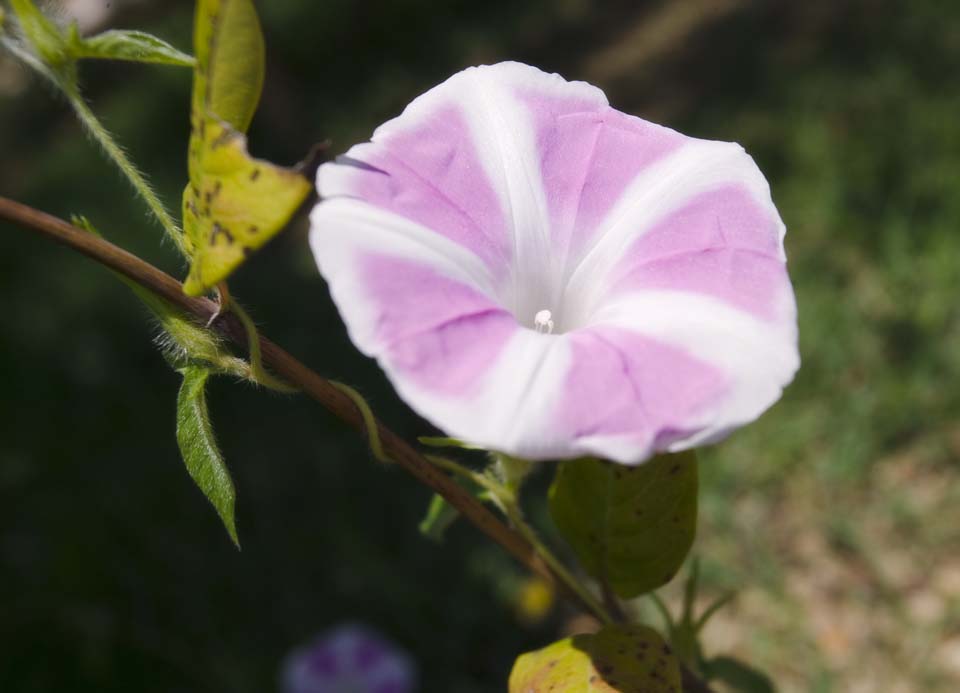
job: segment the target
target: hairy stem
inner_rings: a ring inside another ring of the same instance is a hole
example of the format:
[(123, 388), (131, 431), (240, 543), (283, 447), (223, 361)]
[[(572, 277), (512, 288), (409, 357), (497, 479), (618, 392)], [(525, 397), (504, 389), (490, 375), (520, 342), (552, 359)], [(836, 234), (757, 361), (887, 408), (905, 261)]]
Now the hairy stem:
[(91, 136), (120, 170), (146, 204), (181, 253), (186, 257), (187, 251), (183, 233), (145, 177), (132, 162), (124, 151), (116, 142), (76, 90), (67, 87), (64, 92), (82, 124)]
[[(217, 303), (208, 299), (184, 295), (180, 282), (148, 263), (103, 239), (80, 229), (65, 221), (0, 196), (0, 218), (41, 234), (89, 257), (164, 299), (203, 325), (207, 324), (241, 347), (247, 347), (248, 333), (241, 321), (231, 312), (219, 313)], [(490, 511), (392, 431), (373, 419), (382, 448), (387, 457), (443, 497), (465, 517), (527, 567), (549, 580), (557, 582), (554, 575), (529, 543), (503, 523)], [(353, 428), (364, 432), (367, 425), (362, 411), (347, 393), (303, 364), (273, 342), (261, 336), (259, 342), (263, 363), (279, 376), (312, 398)]]
[[(242, 323), (232, 313), (219, 314), (218, 304), (208, 299), (184, 295), (180, 282), (136, 256), (95, 235), (82, 230), (63, 220), (4, 197), (0, 197), (0, 219), (37, 233), (86, 256), (166, 300), (203, 325), (207, 324), (241, 347), (247, 346), (248, 334)], [(445, 499), (475, 526), (531, 571), (558, 586), (566, 597), (585, 610), (598, 614), (596, 598), (572, 587), (576, 582), (548, 549), (542, 558), (535, 543), (540, 541), (523, 521), (516, 530), (505, 525), (493, 513), (397, 435), (376, 419), (372, 419), (385, 455), (395, 463)], [(368, 423), (364, 413), (350, 396), (266, 338), (261, 336), (260, 344), (263, 361), (273, 372), (309, 396), (356, 430), (365, 431)], [(711, 688), (681, 663), (685, 693), (711, 693)]]

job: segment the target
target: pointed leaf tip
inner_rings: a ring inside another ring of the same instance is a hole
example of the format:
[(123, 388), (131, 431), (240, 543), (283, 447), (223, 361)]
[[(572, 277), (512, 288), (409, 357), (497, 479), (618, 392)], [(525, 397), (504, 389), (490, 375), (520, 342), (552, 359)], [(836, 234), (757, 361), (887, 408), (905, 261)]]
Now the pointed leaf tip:
[(168, 43), (150, 34), (141, 31), (111, 30), (86, 38), (80, 36), (76, 24), (70, 26), (68, 37), (70, 49), (73, 57), (83, 59), (107, 59), (188, 67), (193, 67), (196, 62), (193, 57), (178, 50)]
[(188, 366), (182, 369), (183, 380), (177, 401), (177, 420), (176, 435), (181, 454), (190, 476), (214, 507), (221, 519), (233, 543), (240, 548), (235, 522), (235, 490), (233, 482), (217, 444), (209, 417), (204, 387), (212, 371), (201, 367)]

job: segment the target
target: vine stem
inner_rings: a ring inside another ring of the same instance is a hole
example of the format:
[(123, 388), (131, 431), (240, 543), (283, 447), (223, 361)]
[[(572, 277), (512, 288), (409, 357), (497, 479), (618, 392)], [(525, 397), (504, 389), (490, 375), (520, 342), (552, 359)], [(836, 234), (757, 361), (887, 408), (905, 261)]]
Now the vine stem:
[[(0, 196), (0, 219), (41, 234), (98, 262), (162, 298), (202, 325), (207, 325), (241, 347), (248, 347), (248, 332), (241, 320), (231, 311), (220, 313), (218, 303), (206, 298), (186, 296), (180, 282), (136, 256), (95, 235), (82, 230), (63, 220), (12, 200)], [(532, 571), (554, 583), (562, 583), (526, 540), (499, 520), (492, 512), (391, 430), (374, 418), (383, 451), (392, 461), (443, 497), (465, 517)], [(260, 336), (259, 342), (263, 363), (285, 381), (303, 392), (350, 426), (362, 432), (367, 425), (362, 411), (349, 395), (330, 381), (321, 376), (265, 337)]]
[[(248, 347), (248, 333), (241, 321), (232, 313), (220, 313), (218, 304), (206, 298), (185, 296), (180, 282), (147, 262), (96, 235), (82, 230), (68, 222), (0, 195), (0, 219), (36, 233), (80, 253), (123, 276), (164, 299), (203, 325), (207, 325), (240, 346)], [(446, 500), (469, 521), (532, 572), (557, 585), (568, 599), (606, 622), (605, 611), (592, 596), (573, 588), (565, 569), (531, 531), (532, 538), (525, 535), (526, 522), (518, 523), (517, 529), (511, 529), (451, 478), (378, 420), (373, 418), (383, 450), (391, 460)], [(264, 364), (280, 377), (303, 392), (351, 427), (361, 432), (367, 431), (367, 422), (361, 409), (350, 396), (265, 337), (260, 336), (259, 341)], [(684, 691), (688, 693), (712, 693), (712, 689), (687, 667), (682, 666)]]
[(452, 460), (434, 455), (425, 455), (426, 459), (440, 467), (472, 481), (485, 489), (513, 526), (536, 550), (556, 576), (569, 591), (577, 594), (581, 603), (588, 606), (590, 612), (606, 625), (614, 622), (609, 612), (567, 568), (541, 539), (535, 529), (526, 521), (515, 490), (496, 480), (490, 475), (474, 471)]
[(133, 163), (122, 148), (113, 138), (84, 100), (77, 85), (75, 75), (69, 77), (51, 68), (15, 41), (0, 34), (0, 45), (48, 81), (63, 93), (83, 126), (92, 138), (98, 143), (105, 153), (120, 170), (145, 203), (184, 257), (188, 256), (184, 234), (166, 208), (146, 178)]
[(581, 581), (577, 579), (542, 540), (533, 527), (526, 522), (519, 504), (515, 499), (508, 499), (504, 504), (507, 516), (512, 524), (525, 539), (533, 546), (555, 574), (557, 578), (563, 582), (569, 590), (577, 594), (580, 601), (588, 606), (590, 611), (606, 626), (615, 622), (605, 607), (595, 598)]
[(123, 149), (116, 142), (86, 103), (78, 91), (64, 86), (63, 90), (76, 114), (87, 131), (120, 170), (147, 205), (182, 255), (188, 255), (183, 232), (176, 223), (146, 178), (132, 162)]

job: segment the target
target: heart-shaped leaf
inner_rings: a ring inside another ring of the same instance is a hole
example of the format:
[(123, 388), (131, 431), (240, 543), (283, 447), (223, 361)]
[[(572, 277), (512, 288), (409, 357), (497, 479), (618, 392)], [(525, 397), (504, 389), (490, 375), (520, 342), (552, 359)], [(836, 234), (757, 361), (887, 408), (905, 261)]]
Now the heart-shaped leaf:
[(576, 553), (584, 568), (596, 578), (606, 581), (619, 596), (629, 598), (651, 591), (670, 581), (679, 569), (691, 546), (696, 532), (698, 479), (695, 453), (687, 452), (658, 456), (638, 466), (624, 466), (592, 458), (584, 458), (561, 463), (549, 493), (551, 514), (557, 527)]
[(623, 626), (607, 626), (597, 634), (579, 635), (555, 643), (541, 650), (523, 655), (516, 660), (509, 681), (508, 693), (544, 693), (561, 691), (583, 693), (679, 693), (681, 681), (678, 661), (657, 632), (645, 626), (637, 625)]

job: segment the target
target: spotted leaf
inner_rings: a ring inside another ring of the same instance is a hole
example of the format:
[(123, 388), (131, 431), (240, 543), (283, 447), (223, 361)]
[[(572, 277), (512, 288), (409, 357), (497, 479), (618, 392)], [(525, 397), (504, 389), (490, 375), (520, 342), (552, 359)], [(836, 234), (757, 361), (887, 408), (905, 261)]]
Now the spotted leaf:
[(206, 118), (191, 143), (190, 168), (190, 183), (184, 192), (183, 219), (188, 247), (191, 257), (191, 270), (183, 288), (188, 295), (199, 295), (224, 279), (252, 253), (280, 231), (310, 192), (311, 187), (306, 178), (296, 171), (249, 157), (244, 135), (223, 122), (213, 118)]
[(525, 654), (517, 659), (509, 679), (509, 693), (546, 693), (550, 691), (574, 691), (586, 693), (678, 693), (682, 689), (678, 661), (669, 648), (655, 631), (645, 626), (636, 625), (624, 626), (608, 626), (596, 634), (579, 635), (557, 642), (541, 650)]
[(311, 184), (298, 171), (251, 158), (247, 151), (245, 135), (260, 98), (264, 74), (264, 47), (258, 19), (251, 0), (201, 0), (197, 5), (194, 37), (196, 58), (191, 119), (192, 130), (189, 148), (189, 183), (183, 196), (183, 225), (192, 267), (183, 289), (189, 295), (199, 295), (225, 279), (252, 253), (280, 231), (310, 192)]

